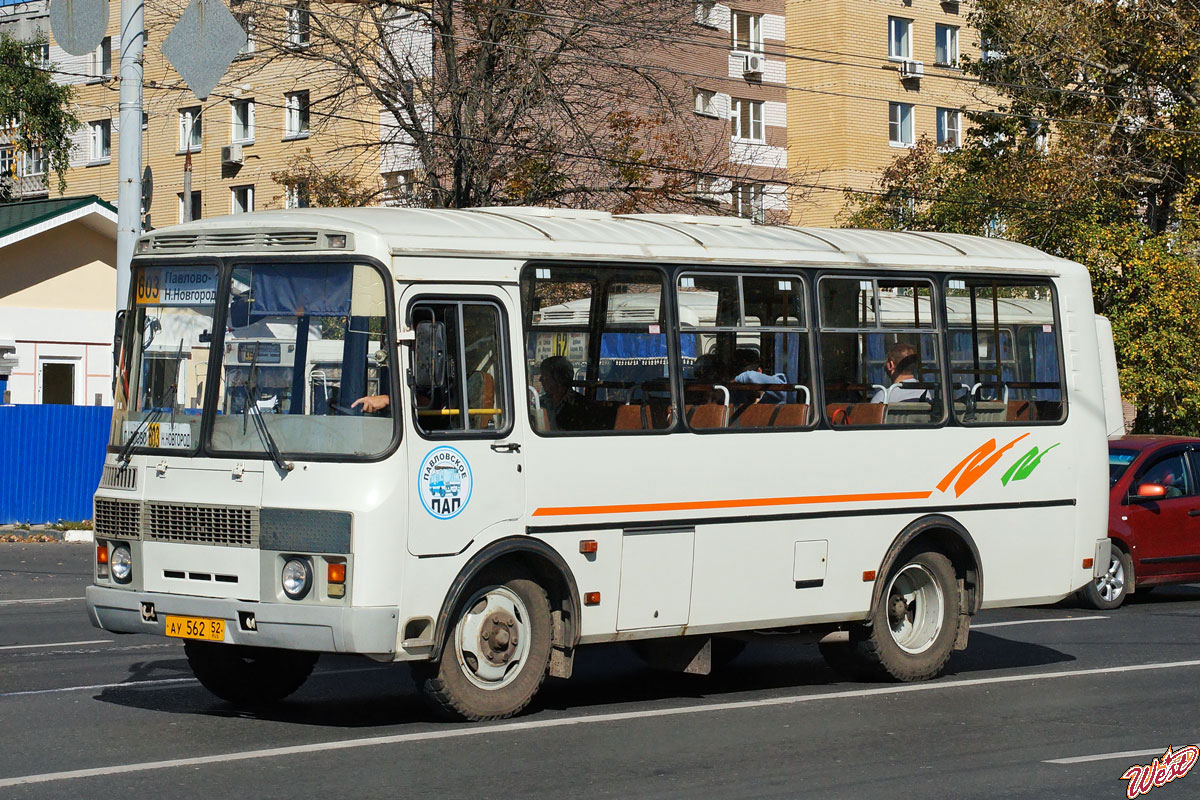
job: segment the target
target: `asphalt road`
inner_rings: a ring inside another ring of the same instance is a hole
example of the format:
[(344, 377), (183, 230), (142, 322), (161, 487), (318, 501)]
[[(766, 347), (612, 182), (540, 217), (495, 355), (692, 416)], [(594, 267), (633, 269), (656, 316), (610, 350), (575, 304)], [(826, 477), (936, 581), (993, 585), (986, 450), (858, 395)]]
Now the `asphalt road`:
[[(342, 657), (323, 657), (315, 674), (295, 696), (269, 713), (241, 713), (213, 697), (192, 680), (179, 643), (152, 637), (116, 636), (89, 626), (81, 595), (90, 575), (91, 545), (2, 543), (0, 555), (0, 798), (342, 798), (711, 797), (994, 798), (1124, 798), (1123, 772), (1167, 749), (1200, 742), (1200, 586), (1168, 587), (1105, 614), (1070, 605), (985, 612), (976, 618), (968, 651), (954, 654), (943, 679), (909, 686), (843, 682), (826, 668), (814, 646), (757, 641), (723, 673), (704, 678), (651, 672), (622, 646), (583, 648), (572, 680), (548, 682), (528, 713), (505, 723), (466, 725), (438, 722), (414, 692), (407, 668)], [(1200, 769), (1150, 792), (1159, 799), (1200, 797)]]

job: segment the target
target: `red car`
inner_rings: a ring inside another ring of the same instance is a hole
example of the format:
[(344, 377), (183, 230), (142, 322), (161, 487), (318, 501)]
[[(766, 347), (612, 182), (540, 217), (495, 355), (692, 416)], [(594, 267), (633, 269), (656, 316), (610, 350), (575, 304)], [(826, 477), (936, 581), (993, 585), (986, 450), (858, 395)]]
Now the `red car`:
[(1200, 581), (1200, 438), (1169, 436), (1127, 436), (1110, 441), (1110, 504), (1109, 533), (1112, 543), (1112, 557), (1107, 572), (1080, 591), (1081, 598), (1095, 609), (1112, 609), (1120, 606), (1128, 594), (1147, 590), (1157, 585)]

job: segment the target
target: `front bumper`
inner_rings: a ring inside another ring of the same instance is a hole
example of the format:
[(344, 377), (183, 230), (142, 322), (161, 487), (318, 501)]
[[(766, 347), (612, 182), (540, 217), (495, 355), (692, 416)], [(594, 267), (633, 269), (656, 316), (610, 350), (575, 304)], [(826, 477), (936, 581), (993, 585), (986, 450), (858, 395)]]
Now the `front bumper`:
[[(376, 656), (395, 656), (398, 627), (398, 609), (394, 607), (320, 607), (299, 604), (265, 603), (124, 590), (92, 585), (85, 590), (88, 612), (94, 626), (111, 632), (165, 635), (165, 616), (169, 614), (215, 618), (226, 621), (226, 643), (319, 652), (348, 653)], [(253, 614), (255, 630), (243, 629), (239, 612)], [(143, 603), (153, 603), (155, 620), (143, 620)]]

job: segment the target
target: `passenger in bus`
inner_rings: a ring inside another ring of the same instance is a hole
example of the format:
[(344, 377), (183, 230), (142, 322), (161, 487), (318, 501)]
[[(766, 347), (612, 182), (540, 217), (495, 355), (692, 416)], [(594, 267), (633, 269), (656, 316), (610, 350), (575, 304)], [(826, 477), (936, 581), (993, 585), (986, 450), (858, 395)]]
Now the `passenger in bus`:
[(886, 354), (885, 369), (891, 389), (877, 390), (871, 398), (870, 403), (889, 403), (909, 401), (929, 401), (928, 390), (915, 386), (905, 386), (904, 384), (917, 382), (915, 371), (919, 362), (919, 356), (916, 348), (910, 343), (898, 341), (888, 347)]
[[(781, 373), (772, 375), (763, 372), (761, 360), (757, 352), (750, 350), (738, 350), (741, 371), (733, 379), (734, 384), (778, 385), (787, 383), (786, 376)], [(783, 392), (777, 391), (740, 391), (734, 393), (734, 401), (739, 403), (758, 402), (773, 404), (784, 402), (785, 398)]]
[(381, 394), (377, 395), (368, 395), (360, 398), (351, 403), (351, 408), (355, 408), (360, 407), (364, 413), (374, 413), (382, 411), (388, 408), (390, 404), (390, 396), (386, 394)]
[(593, 417), (590, 405), (583, 395), (573, 389), (574, 368), (569, 360), (563, 356), (551, 356), (542, 361), (540, 367), (540, 375), (543, 391), (542, 408), (546, 410), (550, 430), (585, 430), (593, 428)]

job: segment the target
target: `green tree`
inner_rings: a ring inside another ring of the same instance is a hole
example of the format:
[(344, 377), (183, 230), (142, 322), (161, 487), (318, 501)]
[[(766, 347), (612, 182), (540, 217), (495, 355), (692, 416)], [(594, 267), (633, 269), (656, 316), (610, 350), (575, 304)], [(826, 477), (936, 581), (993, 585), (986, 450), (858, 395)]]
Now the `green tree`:
[[(49, 168), (41, 178), (44, 186), (49, 186), (49, 170), (56, 174), (60, 194), (65, 190), (66, 184), (64, 175), (69, 163), (72, 133), (80, 127), (80, 122), (68, 108), (72, 95), (71, 87), (55, 83), (41, 55), (47, 42), (44, 34), (32, 40), (20, 40), (0, 32), (0, 120), (16, 120), (15, 128), (6, 129), (2, 134), (19, 153), (31, 153), (40, 148)], [(13, 174), (0, 174), (0, 202), (13, 199), (15, 187)]]

